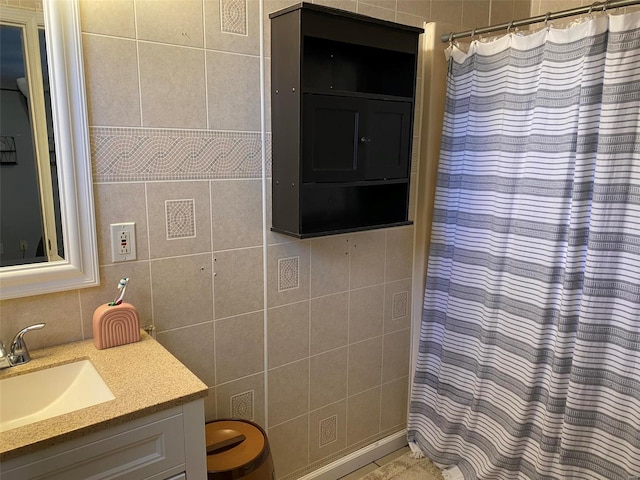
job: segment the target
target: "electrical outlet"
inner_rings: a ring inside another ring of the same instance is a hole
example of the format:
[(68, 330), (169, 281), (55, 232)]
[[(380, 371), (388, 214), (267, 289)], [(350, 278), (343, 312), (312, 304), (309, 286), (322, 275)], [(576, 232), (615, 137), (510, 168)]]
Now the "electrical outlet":
[(28, 242), (25, 240), (20, 240), (19, 244), (19, 248), (21, 252), (26, 252), (26, 251), (28, 248)]
[(132, 222), (128, 223), (110, 224), (112, 255), (112, 262), (118, 262), (136, 260), (135, 226), (135, 223)]
[(127, 255), (131, 254), (131, 242), (130, 235), (129, 231), (125, 230), (119, 230), (118, 235), (118, 255)]

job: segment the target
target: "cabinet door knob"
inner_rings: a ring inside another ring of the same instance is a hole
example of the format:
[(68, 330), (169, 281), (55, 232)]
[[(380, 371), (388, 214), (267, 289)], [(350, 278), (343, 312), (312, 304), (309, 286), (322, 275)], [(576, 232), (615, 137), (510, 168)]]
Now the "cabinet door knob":
[(364, 137), (364, 136), (360, 138), (360, 143), (367, 144), (369, 144), (371, 142), (370, 138)]

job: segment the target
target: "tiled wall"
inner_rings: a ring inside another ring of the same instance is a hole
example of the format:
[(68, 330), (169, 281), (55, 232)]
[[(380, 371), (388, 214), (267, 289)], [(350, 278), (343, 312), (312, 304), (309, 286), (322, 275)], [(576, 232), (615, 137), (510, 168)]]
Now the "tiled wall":
[[(206, 404), (208, 419), (232, 416), (250, 418), (267, 427), (279, 478), (295, 478), (405, 426), (408, 383), (413, 226), (299, 241), (262, 229), (263, 179), (268, 206), (270, 172), (269, 71), (269, 13), (289, 5), (296, 0), (264, 0), (264, 16), (260, 18), (258, 0), (81, 0), (81, 15), (96, 205), (101, 287), (1, 302), (0, 335), (7, 338), (24, 325), (47, 319), (48, 327), (29, 338), (31, 348), (91, 338), (91, 314), (98, 305), (112, 300), (119, 278), (130, 277), (127, 299), (138, 307), (142, 322), (155, 324), (158, 339), (211, 388)], [(323, 4), (419, 27), (425, 21), (442, 21), (470, 28), (529, 16), (529, 0), (317, 0)], [(109, 223), (136, 222), (137, 261), (112, 264), (109, 243)], [(262, 164), (260, 68), (260, 21), (264, 24), (266, 83), (266, 170)], [(421, 111), (416, 113), (412, 179), (417, 170)], [(565, 8), (566, 2), (532, 1), (537, 10)]]

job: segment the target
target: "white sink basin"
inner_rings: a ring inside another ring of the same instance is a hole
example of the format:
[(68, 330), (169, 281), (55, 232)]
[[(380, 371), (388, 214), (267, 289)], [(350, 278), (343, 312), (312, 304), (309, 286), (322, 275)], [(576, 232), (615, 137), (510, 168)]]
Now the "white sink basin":
[(89, 360), (81, 360), (0, 380), (0, 432), (8, 430), (115, 399), (113, 394)]

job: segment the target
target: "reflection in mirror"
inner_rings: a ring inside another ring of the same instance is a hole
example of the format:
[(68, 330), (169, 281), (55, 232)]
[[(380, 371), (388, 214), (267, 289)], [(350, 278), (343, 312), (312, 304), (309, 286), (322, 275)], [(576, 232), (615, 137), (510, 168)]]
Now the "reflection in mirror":
[(4, 7), (0, 15), (0, 266), (15, 265), (63, 259), (64, 255), (55, 162), (55, 145), (51, 109), (43, 13), (34, 11), (21, 10)]
[(0, 110), (0, 299), (28, 296), (99, 285), (86, 100), (83, 71), (78, 0), (42, 0), (43, 12), (3, 5), (0, 11)]

